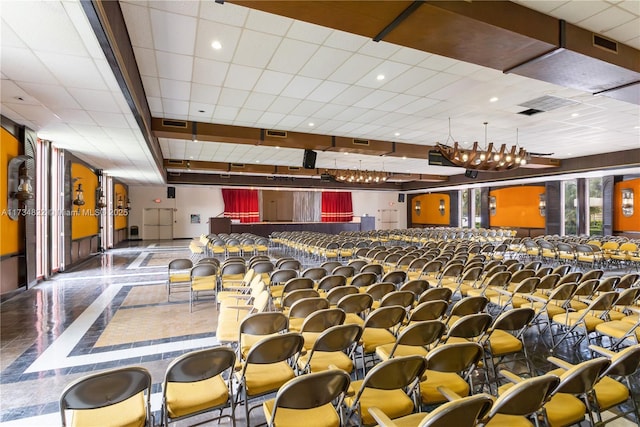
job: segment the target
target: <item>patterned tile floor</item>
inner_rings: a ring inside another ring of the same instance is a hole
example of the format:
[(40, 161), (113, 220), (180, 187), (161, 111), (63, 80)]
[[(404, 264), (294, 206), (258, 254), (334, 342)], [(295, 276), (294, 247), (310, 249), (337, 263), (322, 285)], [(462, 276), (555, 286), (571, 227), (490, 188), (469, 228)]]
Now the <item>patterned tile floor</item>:
[[(176, 357), (188, 351), (217, 344), (215, 336), (217, 314), (214, 302), (201, 300), (189, 314), (188, 293), (172, 294), (171, 301), (167, 302), (165, 289), (166, 266), (171, 259), (189, 256), (187, 241), (167, 242), (136, 242), (95, 257), (74, 271), (59, 274), (27, 291), (5, 301), (0, 306), (0, 424), (4, 426), (59, 426), (58, 398), (65, 385), (88, 373), (118, 366), (133, 365), (143, 366), (150, 371), (154, 380), (152, 406), (158, 420), (161, 384), (167, 365)], [(542, 371), (548, 369), (546, 344), (533, 332), (528, 338), (530, 354), (536, 367)], [(572, 347), (568, 346), (559, 354), (570, 361), (577, 357)], [(265, 421), (261, 410), (256, 410), (252, 416), (252, 424)], [(633, 421), (620, 420), (609, 425), (629, 426), (639, 425)], [(241, 408), (237, 413), (239, 426), (246, 425)]]

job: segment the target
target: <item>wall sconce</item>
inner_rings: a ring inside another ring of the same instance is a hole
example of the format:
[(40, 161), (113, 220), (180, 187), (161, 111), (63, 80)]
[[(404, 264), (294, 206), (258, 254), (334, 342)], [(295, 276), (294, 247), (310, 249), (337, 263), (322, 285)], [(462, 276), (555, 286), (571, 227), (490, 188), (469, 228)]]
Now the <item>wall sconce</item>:
[(546, 215), (546, 195), (545, 193), (541, 193), (539, 196), (539, 212), (542, 217), (545, 217)]
[(496, 215), (497, 202), (495, 196), (490, 196), (489, 199), (489, 209), (491, 217)]
[(622, 193), (622, 212), (623, 216), (628, 217), (633, 216), (634, 212), (634, 193), (633, 189), (629, 188), (621, 189)]
[[(75, 191), (75, 197), (72, 201), (73, 205), (79, 206), (83, 206), (85, 204), (83, 188), (81, 183), (78, 183), (78, 185)], [(72, 181), (72, 188), (76, 181), (77, 181), (82, 178), (73, 178)]]
[(28, 170), (27, 161), (33, 158), (25, 155), (20, 155), (10, 159), (8, 166), (8, 201), (7, 205), (9, 218), (13, 220), (17, 220), (19, 216), (20, 210), (25, 205), (27, 201), (34, 198), (34, 194), (31, 182), (31, 178), (28, 174)]
[(416, 201), (414, 206), (415, 212), (417, 216), (420, 216), (421, 210), (421, 201)]
[(127, 198), (126, 204), (126, 208), (127, 212), (131, 210), (131, 202), (129, 198)]
[(122, 195), (117, 195), (116, 209), (120, 210), (124, 209), (124, 203)]
[(440, 215), (444, 216), (445, 214), (445, 203), (444, 199), (440, 199), (439, 201), (439, 205), (438, 209), (440, 213)]
[(106, 207), (106, 200), (102, 187), (98, 187), (96, 190), (96, 208), (98, 209), (102, 209)]

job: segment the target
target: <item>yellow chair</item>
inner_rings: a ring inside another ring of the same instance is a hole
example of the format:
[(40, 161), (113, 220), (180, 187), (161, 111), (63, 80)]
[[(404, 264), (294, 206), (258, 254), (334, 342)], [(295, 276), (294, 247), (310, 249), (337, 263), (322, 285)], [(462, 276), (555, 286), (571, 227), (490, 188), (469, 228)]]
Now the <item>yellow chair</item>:
[(369, 408), (369, 412), (380, 427), (449, 427), (453, 426), (462, 427), (471, 427), (476, 426), (480, 418), (484, 416), (490, 408), (493, 401), (490, 395), (484, 394), (475, 395), (462, 398), (456, 395), (452, 392), (446, 392), (442, 386), (438, 389), (450, 400), (427, 414), (423, 413), (415, 413), (391, 420), (383, 411), (376, 407)]
[(411, 355), (417, 355), (426, 356), (429, 349), (439, 341), (446, 329), (444, 323), (438, 320), (426, 320), (414, 322), (404, 329), (402, 331), (394, 343), (381, 345), (376, 348), (376, 354), (380, 360), (384, 361), (394, 357), (399, 357)]
[(361, 327), (354, 324), (338, 325), (330, 327), (321, 333), (319, 335), (307, 353), (300, 356), (298, 360), (298, 366), (301, 372), (315, 372), (324, 371), (335, 367), (348, 373), (352, 372), (354, 367), (353, 358), (353, 353), (362, 333)]
[(551, 394), (557, 387), (560, 381), (559, 376), (546, 374), (542, 376), (534, 377), (519, 381), (515, 385), (511, 385), (504, 387), (498, 398), (494, 401), (492, 406), (487, 414), (481, 421), (483, 427), (534, 427), (533, 423), (529, 421), (528, 417), (532, 416), (537, 418), (537, 414), (548, 400)]
[(238, 306), (228, 306), (221, 310), (218, 316), (218, 324), (216, 330), (216, 337), (219, 342), (224, 343), (229, 343), (234, 344), (238, 342), (240, 326), (243, 320), (248, 316), (254, 313), (264, 312), (268, 306), (269, 300), (269, 292), (265, 289), (253, 299), (252, 303)]
[(357, 293), (343, 296), (338, 302), (336, 307), (345, 311), (346, 315), (344, 323), (347, 324), (351, 323), (361, 325), (359, 326), (364, 326), (364, 316), (367, 315), (373, 304), (373, 300), (372, 296), (366, 293)]
[(446, 398), (438, 391), (438, 386), (443, 386), (464, 397), (469, 395), (473, 385), (471, 374), (483, 356), (483, 349), (481, 344), (470, 342), (461, 342), (441, 345), (430, 351), (426, 357), (427, 368), (425, 372), (426, 378), (420, 382), (420, 396), (423, 403), (428, 405), (445, 402)]
[(190, 313), (193, 310), (194, 300), (197, 300), (199, 292), (210, 292), (215, 293), (217, 286), (217, 269), (215, 266), (208, 264), (203, 264), (201, 265), (197, 265), (190, 270), (191, 287), (190, 288)]
[(129, 427), (150, 427), (154, 424), (151, 419), (150, 400), (152, 381), (150, 373), (146, 369), (139, 367), (126, 367), (104, 371), (79, 378), (65, 387), (59, 400), (60, 413), (63, 427), (67, 426), (67, 412), (71, 412), (72, 426), (83, 427), (102, 426), (107, 425)]
[(274, 335), (288, 331), (288, 318), (282, 312), (261, 312), (250, 314), (241, 321), (238, 332), (238, 354), (240, 361), (244, 361), (249, 351), (257, 342), (266, 337)]
[(248, 427), (250, 423), (250, 413), (259, 406), (250, 407), (249, 403), (251, 399), (259, 397), (275, 392), (288, 381), (295, 377), (295, 372), (289, 362), (289, 358), (295, 364), (303, 345), (303, 338), (300, 334), (291, 332), (267, 337), (259, 341), (250, 349), (244, 362), (235, 374), (236, 381), (239, 385), (238, 394), (245, 409), (245, 418)]
[(393, 344), (396, 340), (396, 336), (397, 330), (406, 316), (406, 312), (404, 308), (400, 306), (390, 306), (379, 308), (371, 312), (364, 321), (363, 332), (361, 338), (361, 356), (364, 370), (366, 371), (366, 357), (370, 356), (372, 363), (374, 358), (377, 347), (386, 344)]
[(247, 286), (248, 282), (243, 281), (247, 272), (246, 266), (244, 262), (236, 261), (229, 262), (225, 261), (220, 268), (220, 285), (223, 291), (229, 288), (235, 288), (241, 286)]
[[(411, 414), (415, 410), (414, 402), (411, 397), (416, 381), (423, 375), (426, 365), (425, 358), (418, 356), (408, 356), (395, 358), (379, 363), (369, 371), (363, 380), (353, 381), (350, 387), (350, 392), (344, 400), (347, 409), (346, 416), (347, 420), (354, 418), (357, 425), (366, 426), (375, 424), (375, 420), (369, 412), (369, 408), (374, 407), (378, 408), (390, 418), (396, 418)], [(409, 390), (408, 394), (405, 390)]]
[[(640, 420), (640, 410), (637, 402), (633, 395), (630, 378), (640, 367), (640, 345), (636, 344), (617, 353), (598, 346), (588, 346), (591, 350), (610, 359), (611, 363), (607, 369), (601, 376), (594, 388), (595, 396), (595, 406), (598, 425), (603, 425), (631, 413), (635, 414), (636, 420)], [(632, 409), (626, 412), (622, 411), (615, 416), (604, 420), (602, 418), (602, 412), (611, 408), (623, 404), (629, 400), (631, 400)], [(613, 378), (619, 378), (622, 380), (617, 380)]]
[(169, 300), (172, 288), (184, 288), (188, 290), (191, 280), (190, 270), (193, 266), (191, 259), (174, 259), (168, 264), (167, 289), (167, 302)]
[[(312, 313), (321, 310), (330, 308), (329, 303), (325, 298), (315, 296), (300, 299), (293, 303), (288, 311), (289, 323), (289, 330), (296, 332), (300, 332), (305, 319)], [(318, 291), (310, 290), (297, 290), (292, 293), (312, 292), (316, 292), (316, 296)]]
[[(220, 416), (207, 421), (218, 420), (222, 418), (228, 418), (235, 427), (235, 418), (233, 390), (231, 383), (232, 371), (236, 360), (234, 351), (228, 347), (215, 347), (207, 349), (194, 351), (185, 354), (172, 361), (167, 368), (164, 379), (163, 385), (161, 414), (163, 426), (169, 426), (169, 423), (215, 410), (220, 410)], [(230, 414), (222, 416), (222, 410), (230, 407)]]
[(304, 347), (306, 351), (310, 350), (321, 333), (333, 326), (342, 325), (346, 317), (345, 311), (337, 308), (327, 308), (315, 311), (309, 314), (304, 320), (301, 327), (300, 332), (305, 340)]
[(350, 376), (341, 370), (331, 370), (322, 372), (308, 374), (290, 380), (279, 389), (274, 399), (267, 400), (263, 404), (263, 410), (269, 427), (297, 427), (303, 425), (307, 427), (339, 427), (344, 425), (343, 419), (333, 406), (334, 401), (339, 407), (350, 385)]

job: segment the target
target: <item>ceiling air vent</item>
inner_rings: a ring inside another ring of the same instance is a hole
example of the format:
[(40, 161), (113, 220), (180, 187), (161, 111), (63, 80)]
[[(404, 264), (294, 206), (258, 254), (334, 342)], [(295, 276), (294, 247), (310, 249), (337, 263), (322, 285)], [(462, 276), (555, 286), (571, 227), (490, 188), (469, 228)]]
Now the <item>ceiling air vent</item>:
[(532, 110), (538, 110), (526, 115), (531, 115), (535, 114), (539, 112), (544, 112), (553, 110), (559, 108), (576, 104), (579, 102), (568, 99), (549, 95), (546, 95), (541, 97), (537, 98), (518, 104), (520, 106)]
[(230, 178), (230, 175), (228, 174), (220, 174), (220, 178)]
[(232, 168), (244, 168), (245, 166), (245, 164), (237, 163), (231, 163), (230, 166)]
[(298, 171), (302, 169), (300, 167), (290, 166), (288, 168), (289, 171)]
[(181, 173), (177, 172), (169, 172), (168, 175), (173, 177), (177, 177), (181, 176)]
[(370, 141), (369, 140), (359, 139), (354, 138), (351, 142), (355, 145), (365, 146), (369, 146)]
[(279, 138), (285, 138), (287, 137), (287, 133), (286, 131), (272, 130), (266, 130), (266, 136), (270, 137)]
[(610, 40), (596, 34), (593, 34), (593, 45), (613, 53), (618, 53), (618, 46), (617, 42)]
[(542, 110), (539, 110), (531, 108), (523, 111), (521, 111), (517, 114), (520, 114), (530, 116), (543, 112)]
[(167, 163), (173, 165), (182, 165), (184, 164), (184, 160), (176, 160), (171, 159), (167, 160)]
[(185, 121), (177, 120), (163, 119), (162, 121), (162, 125), (166, 127), (170, 127), (186, 129), (187, 127), (187, 122)]

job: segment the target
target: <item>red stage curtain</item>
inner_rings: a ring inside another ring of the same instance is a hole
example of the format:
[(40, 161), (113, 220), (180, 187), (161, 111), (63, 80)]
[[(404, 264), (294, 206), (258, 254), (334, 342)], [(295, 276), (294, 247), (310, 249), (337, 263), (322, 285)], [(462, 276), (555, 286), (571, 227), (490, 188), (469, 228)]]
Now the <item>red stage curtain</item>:
[(224, 216), (233, 219), (239, 219), (241, 223), (259, 222), (259, 205), (258, 192), (257, 190), (235, 189), (222, 189), (222, 194), (224, 202)]
[(350, 192), (323, 192), (322, 196), (321, 222), (348, 222), (352, 221), (353, 217), (352, 196)]

